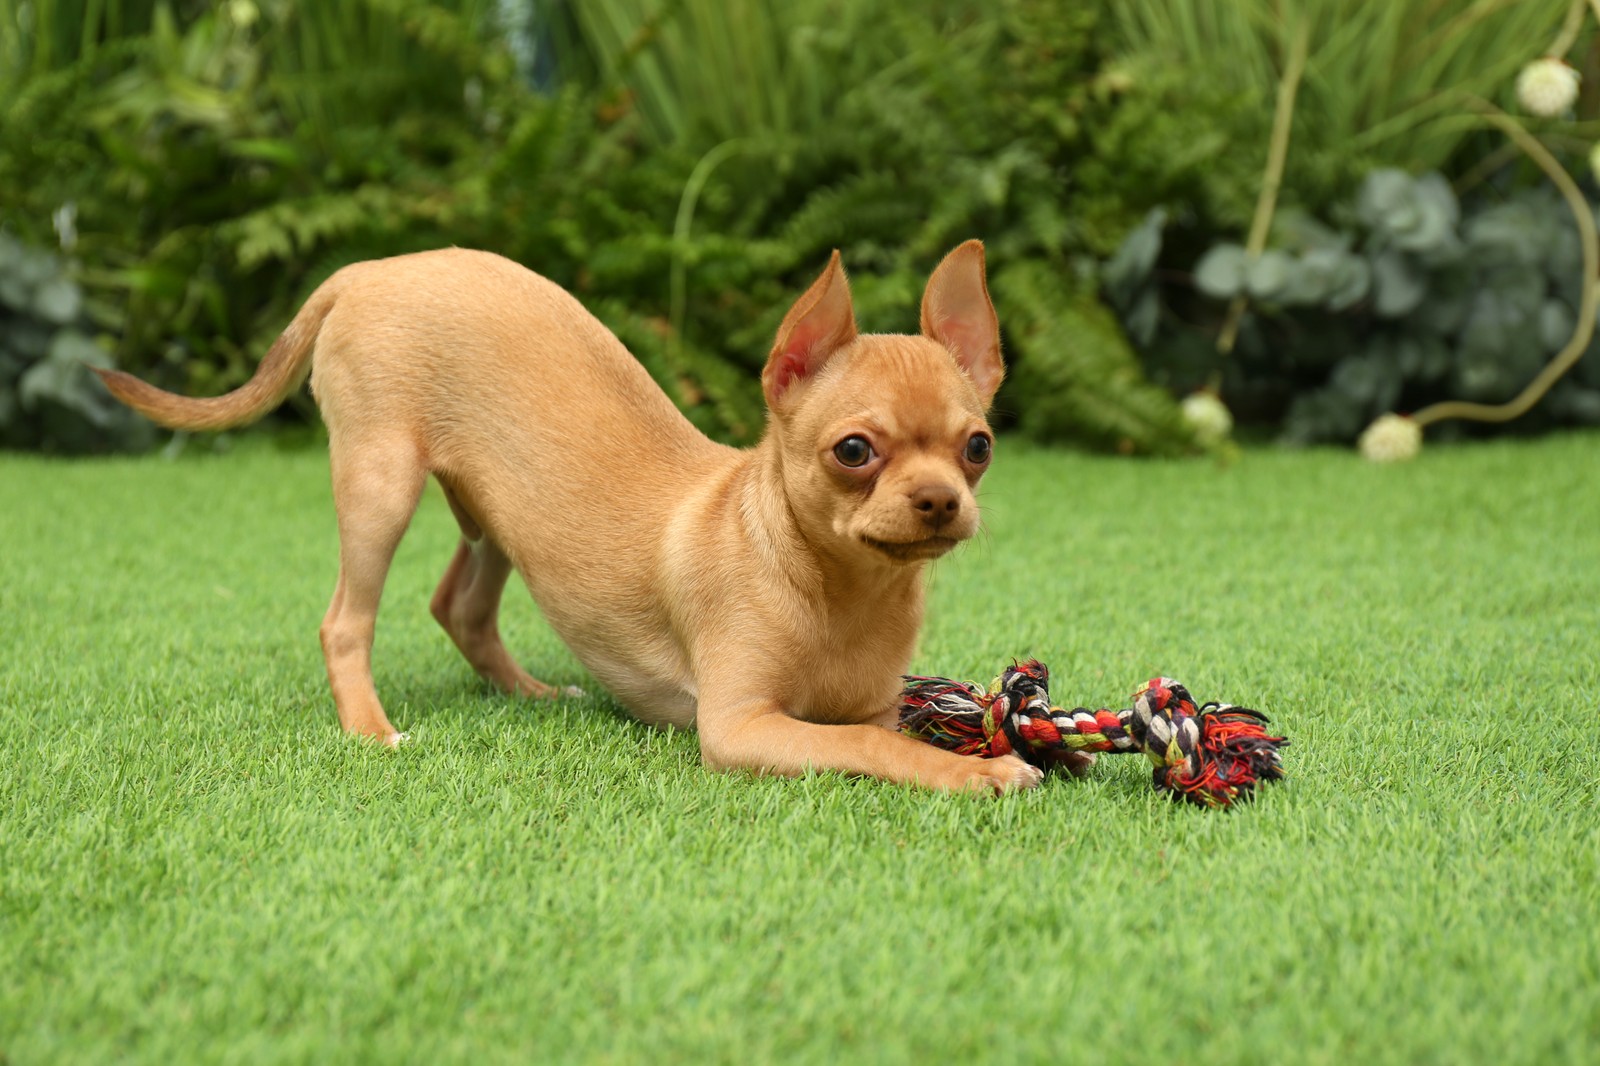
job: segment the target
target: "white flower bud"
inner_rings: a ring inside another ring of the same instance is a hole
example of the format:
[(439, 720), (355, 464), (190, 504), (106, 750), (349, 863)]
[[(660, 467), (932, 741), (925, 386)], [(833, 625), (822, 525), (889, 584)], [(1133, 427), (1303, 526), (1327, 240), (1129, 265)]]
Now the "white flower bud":
[(1364, 457), (1372, 461), (1385, 463), (1409, 460), (1417, 455), (1422, 445), (1422, 431), (1415, 421), (1408, 417), (1394, 414), (1385, 414), (1372, 423), (1361, 435), (1358, 441), (1359, 450)]
[(1529, 62), (1521, 71), (1516, 82), (1516, 93), (1521, 106), (1530, 114), (1541, 117), (1557, 117), (1568, 112), (1577, 100), (1580, 76), (1577, 71), (1559, 58), (1545, 57)]
[(1227, 407), (1216, 394), (1208, 390), (1200, 390), (1186, 397), (1180, 405), (1181, 414), (1185, 422), (1194, 431), (1197, 441), (1208, 446), (1220, 443), (1230, 436), (1233, 426), (1233, 419)]

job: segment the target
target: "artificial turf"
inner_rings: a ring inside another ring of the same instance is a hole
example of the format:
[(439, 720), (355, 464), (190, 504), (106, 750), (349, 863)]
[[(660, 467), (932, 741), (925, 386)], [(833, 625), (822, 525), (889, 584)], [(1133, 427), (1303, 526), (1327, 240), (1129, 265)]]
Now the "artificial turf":
[[(334, 579), (335, 539), (323, 453), (248, 442), (226, 455), (71, 462), (0, 456), (0, 1062), (867, 1061), (1590, 1063), (1600, 1056), (1600, 492), (1600, 436), (1429, 448), (1412, 464), (1378, 468), (1344, 452), (1247, 451), (1236, 464), (1105, 460), (1003, 442), (983, 493), (988, 533), (936, 568), (919, 669), (986, 679), (1014, 654), (1046, 658), (1062, 702), (1113, 706), (1157, 672), (1183, 678), (1198, 695), (1262, 707), (1289, 736), (1288, 779), (1227, 814), (1176, 806), (1153, 793), (1142, 760), (1104, 757), (1091, 776), (997, 799), (934, 794), (830, 775), (778, 781), (703, 771), (692, 734), (655, 732), (624, 719), (603, 696), (524, 704), (477, 682), (425, 609), (454, 541), (454, 523), (431, 490), (390, 575), (374, 660), (379, 691), (414, 745), (393, 753), (340, 737), (315, 636)], [(503, 620), (508, 643), (537, 676), (583, 685), (585, 674), (514, 588)]]

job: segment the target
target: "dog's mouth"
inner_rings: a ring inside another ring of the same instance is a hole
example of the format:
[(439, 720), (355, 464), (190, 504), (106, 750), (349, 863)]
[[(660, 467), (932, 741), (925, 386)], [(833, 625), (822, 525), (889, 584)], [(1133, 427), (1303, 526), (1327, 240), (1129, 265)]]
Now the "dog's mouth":
[(941, 557), (960, 543), (960, 539), (946, 536), (935, 535), (922, 539), (903, 542), (885, 541), (866, 536), (861, 537), (862, 542), (892, 559), (899, 561), (924, 561)]

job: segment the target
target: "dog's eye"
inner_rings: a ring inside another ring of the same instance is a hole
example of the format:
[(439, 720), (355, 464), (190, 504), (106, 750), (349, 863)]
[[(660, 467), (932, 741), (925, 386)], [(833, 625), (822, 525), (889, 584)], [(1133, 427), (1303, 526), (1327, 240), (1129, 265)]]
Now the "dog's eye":
[(967, 461), (975, 465), (985, 465), (991, 457), (992, 446), (989, 436), (982, 434), (974, 434), (967, 443), (965, 454)]
[(873, 456), (873, 450), (869, 442), (863, 437), (854, 435), (845, 438), (835, 445), (833, 451), (836, 458), (841, 465), (850, 468), (857, 468), (866, 464)]

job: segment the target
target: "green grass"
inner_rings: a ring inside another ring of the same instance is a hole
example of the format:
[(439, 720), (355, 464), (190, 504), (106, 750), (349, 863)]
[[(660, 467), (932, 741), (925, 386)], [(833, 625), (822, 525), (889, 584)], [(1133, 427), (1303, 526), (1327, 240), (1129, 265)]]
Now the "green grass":
[[(1600, 750), (1595, 717), (1600, 675), (1600, 436), (1578, 436), (1430, 450), (1410, 466), (1375, 468), (1346, 453), (1249, 452), (1234, 466), (1104, 460), (1003, 444), (984, 494), (990, 533), (938, 568), (919, 668), (988, 678), (1012, 655), (1036, 653), (1051, 663), (1062, 702), (1119, 705), (1138, 682), (1160, 671), (1185, 679), (1198, 695), (1263, 707), (1291, 737), (1287, 780), (1236, 812), (1208, 813), (1159, 799), (1140, 760), (1104, 758), (1092, 776), (997, 800), (936, 795), (825, 775), (794, 781), (711, 775), (699, 767), (693, 735), (656, 733), (623, 719), (602, 696), (553, 704), (512, 703), (474, 681), (424, 607), (454, 541), (448, 513), (432, 491), (394, 567), (380, 628), (375, 671), (392, 716), (418, 742), (391, 753), (341, 739), (328, 696), (315, 632), (333, 583), (335, 542), (323, 455), (248, 444), (228, 456), (79, 462), (0, 457), (0, 1062), (229, 1061), (867, 1061), (1588, 1063), (1600, 1052)], [(515, 589), (504, 622), (508, 641), (537, 675), (577, 684), (586, 677)]]

